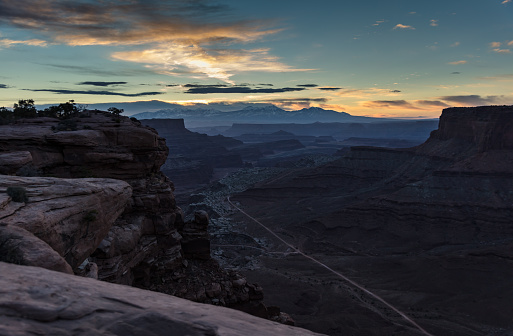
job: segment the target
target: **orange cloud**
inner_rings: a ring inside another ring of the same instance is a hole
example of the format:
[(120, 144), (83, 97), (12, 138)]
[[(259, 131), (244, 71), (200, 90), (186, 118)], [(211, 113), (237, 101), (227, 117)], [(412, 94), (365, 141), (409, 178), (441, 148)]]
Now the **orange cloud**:
[(460, 65), (465, 64), (468, 62), (465, 60), (462, 60), (458, 61), (450, 62), (447, 64), (456, 65)]
[(186, 45), (179, 43), (171, 43), (165, 46), (161, 45), (158, 48), (139, 51), (117, 52), (111, 55), (114, 59), (132, 62), (143, 63), (157, 72), (170, 75), (189, 75), (200, 77), (216, 78), (231, 83), (230, 78), (236, 73), (253, 71), (274, 72), (284, 72), (309, 71), (314, 69), (296, 69), (280, 62), (276, 56), (269, 55), (269, 49), (257, 49), (247, 50), (225, 49), (210, 50), (198, 45)]
[(267, 71), (271, 72), (294, 71), (306, 71), (310, 69), (297, 69), (279, 62), (277, 58), (270, 55), (268, 49), (248, 50), (234, 47), (226, 48), (227, 45), (252, 43), (281, 31), (271, 21), (236, 21), (220, 22), (219, 15), (225, 8), (205, 0), (185, 1), (129, 0), (116, 0), (89, 2), (77, 2), (30, 0), (2, 0), (0, 4), (0, 13), (9, 13), (1, 18), (13, 25), (48, 35), (56, 42), (73, 46), (97, 45), (138, 46), (138, 50), (119, 52), (112, 54), (113, 59), (147, 64), (149, 68), (159, 73), (174, 75), (179, 74), (189, 74), (195, 77), (203, 77), (214, 78), (229, 82), (231, 76), (240, 71)]
[(492, 50), (497, 53), (507, 54), (511, 53), (511, 50), (509, 49), (504, 49), (496, 48)]
[(404, 29), (415, 30), (415, 28), (413, 26), (401, 24), (397, 24), (393, 29)]
[(49, 44), (46, 41), (37, 39), (23, 40), (22, 40), (1, 39), (0, 40), (0, 47), (4, 47), (8, 48), (14, 45), (27, 45), (34, 46), (45, 47)]
[(378, 109), (383, 109), (404, 110), (409, 110), (418, 109), (420, 108), (407, 101), (403, 100), (379, 100), (377, 101), (370, 101), (362, 102), (360, 105), (366, 108)]

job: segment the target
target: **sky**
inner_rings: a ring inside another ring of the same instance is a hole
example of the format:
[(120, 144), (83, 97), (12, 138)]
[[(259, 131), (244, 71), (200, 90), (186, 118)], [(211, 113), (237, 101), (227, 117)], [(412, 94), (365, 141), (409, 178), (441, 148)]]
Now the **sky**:
[(11, 107), (18, 99), (34, 99), (37, 104), (61, 103), (70, 100), (83, 104), (145, 101), (156, 100), (187, 105), (197, 103), (215, 103), (228, 105), (238, 103), (270, 103), (288, 110), (317, 107), (358, 115), (381, 117), (426, 118), (438, 117), (444, 107), (513, 104), (513, 0), (389, 0), (316, 0), (261, 0), (257, 1), (235, 0), (96, 0), (0, 0), (0, 106)]

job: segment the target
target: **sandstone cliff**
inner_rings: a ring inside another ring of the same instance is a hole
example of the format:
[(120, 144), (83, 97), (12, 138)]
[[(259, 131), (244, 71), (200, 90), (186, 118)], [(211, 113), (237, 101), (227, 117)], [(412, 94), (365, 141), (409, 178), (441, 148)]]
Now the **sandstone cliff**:
[[(60, 256), (66, 260), (75, 272), (81, 272), (78, 268), (85, 259), (98, 267), (98, 279), (155, 290), (201, 302), (234, 306), (257, 312), (264, 317), (269, 317), (266, 307), (261, 304), (262, 292), (260, 287), (250, 284), (238, 273), (224, 271), (210, 256), (210, 248), (207, 231), (208, 217), (200, 213), (192, 221), (184, 222), (183, 213), (177, 205), (173, 194), (174, 184), (159, 170), (166, 160), (169, 151), (165, 141), (152, 129), (135, 120), (97, 111), (90, 111), (72, 119), (64, 120), (45, 118), (19, 120), (14, 124), (0, 126), (0, 160), (2, 173), (41, 177), (6, 177), (6, 185), (17, 184), (27, 189), (30, 201), (23, 205), (2, 199), (2, 207), (7, 211), (2, 222), (16, 224), (41, 239)], [(79, 196), (83, 194), (94, 194), (104, 189), (104, 197), (95, 203)], [(19, 231), (6, 233), (11, 241), (22, 235)], [(52, 179), (47, 176), (63, 178), (90, 178), (83, 180), (66, 180)], [(112, 178), (125, 181), (113, 182), (99, 178)], [(51, 267), (69, 272), (69, 268), (62, 266)], [(29, 213), (42, 213), (31, 219)], [(47, 195), (48, 200), (43, 203), (41, 195)], [(88, 215), (91, 220), (84, 220), (84, 214)], [(47, 221), (50, 214), (55, 222)], [(43, 222), (47, 229), (40, 229)], [(38, 262), (26, 262), (32, 266)]]
[[(0, 258), (5, 261), (7, 255), (14, 262), (64, 271), (71, 274), (71, 268), (76, 269), (85, 259), (89, 257), (107, 234), (115, 220), (125, 209), (125, 205), (131, 195), (131, 187), (125, 182), (117, 180), (92, 178), (84, 179), (64, 179), (44, 177), (0, 176), (0, 239), (2, 252)], [(26, 199), (17, 201), (8, 195), (9, 188), (18, 188)]]
[(34, 267), (13, 265), (0, 262), (0, 323), (2, 335), (25, 335), (29, 334), (48, 335), (170, 335), (174, 336), (189, 335), (309, 335), (318, 335), (309, 331), (261, 319), (229, 309), (199, 304), (167, 295), (75, 276), (68, 275)]
[(209, 182), (215, 168), (238, 167), (242, 167), (243, 163), (241, 157), (238, 153), (230, 151), (230, 148), (241, 145), (243, 142), (222, 136), (210, 136), (190, 131), (185, 128), (183, 119), (146, 119), (141, 121), (142, 125), (147, 125), (157, 130), (160, 136), (165, 138), (170, 149), (170, 154), (162, 168), (162, 172), (166, 175), (171, 177), (180, 191), (198, 187), (198, 184), (204, 184)]
[[(305, 237), (308, 241), (321, 240), (337, 246), (376, 253), (380, 251), (410, 251), (414, 249), (428, 249), (447, 244), (488, 244), (513, 234), (508, 224), (513, 213), (510, 205), (513, 200), (512, 188), (513, 156), (513, 107), (509, 106), (444, 109), (437, 130), (433, 131), (429, 139), (422, 145), (406, 149), (389, 149), (373, 147), (353, 147), (350, 152), (340, 159), (321, 167), (297, 171), (261, 184), (239, 196), (241, 200), (260, 200), (258, 208), (284, 197), (291, 198), (279, 201), (275, 210), (272, 205), (265, 210), (268, 216), (275, 219), (290, 217), (290, 213), (316, 226), (316, 237)], [(280, 213), (278, 207), (290, 209), (287, 213)], [(365, 244), (360, 243), (366, 234)], [(309, 197), (308, 201), (297, 201)]]

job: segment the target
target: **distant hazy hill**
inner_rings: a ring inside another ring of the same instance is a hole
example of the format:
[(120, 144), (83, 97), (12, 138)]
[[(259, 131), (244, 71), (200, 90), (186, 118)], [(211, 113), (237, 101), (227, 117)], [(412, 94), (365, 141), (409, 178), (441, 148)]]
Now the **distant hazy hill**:
[(139, 119), (153, 119), (157, 118), (162, 119), (170, 118), (168, 119), (184, 118), (187, 127), (198, 127), (212, 125), (230, 125), (234, 123), (256, 123), (265, 124), (288, 123), (297, 123), (302, 124), (320, 122), (326, 123), (335, 122), (341, 122), (345, 123), (352, 122), (365, 123), (376, 122), (391, 121), (394, 119), (384, 119), (354, 116), (343, 112), (338, 112), (315, 107), (294, 111), (287, 111), (272, 105), (268, 106), (247, 106), (239, 110), (231, 111), (222, 111), (215, 109), (194, 108), (181, 106), (176, 106), (172, 108), (164, 109), (158, 111), (138, 113), (133, 116)]

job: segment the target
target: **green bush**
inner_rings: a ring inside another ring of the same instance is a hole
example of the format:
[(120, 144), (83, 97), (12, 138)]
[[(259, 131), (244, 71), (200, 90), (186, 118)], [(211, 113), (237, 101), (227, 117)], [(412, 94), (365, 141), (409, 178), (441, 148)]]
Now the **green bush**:
[(24, 202), (24, 203), (28, 202), (28, 197), (26, 193), (26, 189), (22, 187), (8, 187), (7, 190), (7, 194), (11, 197), (14, 202)]

